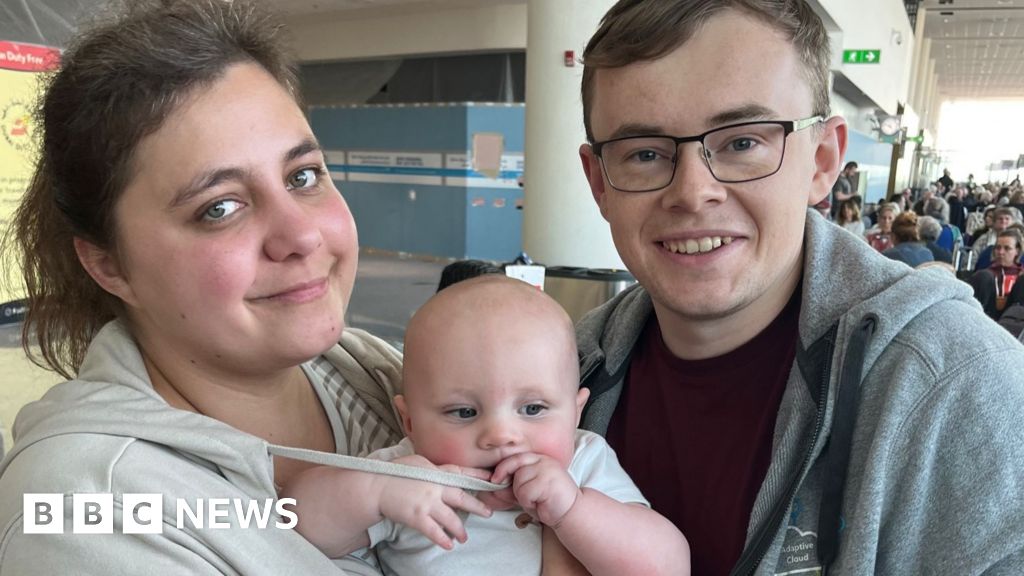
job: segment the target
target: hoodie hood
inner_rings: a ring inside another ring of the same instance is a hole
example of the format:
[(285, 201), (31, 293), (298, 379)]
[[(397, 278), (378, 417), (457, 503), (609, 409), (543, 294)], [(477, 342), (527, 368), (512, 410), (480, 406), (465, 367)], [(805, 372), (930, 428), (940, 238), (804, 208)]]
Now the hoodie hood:
[(870, 314), (877, 316), (874, 334), (864, 356), (865, 372), (870, 367), (893, 338), (924, 311), (941, 302), (956, 300), (980, 310), (971, 288), (946, 271), (936, 267), (915, 269), (880, 255), (864, 241), (834, 225), (813, 211), (808, 211), (805, 244), (802, 301), (799, 332), (802, 346), (808, 348), (825, 335), (832, 325), (839, 324), (841, 334), (849, 333), (847, 328)]
[(53, 386), (40, 400), (27, 405), (18, 414), (13, 429), (15, 441), (11, 451), (0, 465), (0, 476), (20, 453), (40, 441), (60, 435), (87, 433), (139, 439), (175, 450), (217, 471), (233, 484), (254, 498), (274, 497), (273, 467), (267, 441), (240, 431), (212, 418), (182, 410), (169, 410), (166, 402), (154, 391), (138, 349), (122, 322), (115, 320), (104, 326), (91, 343), (77, 379)]

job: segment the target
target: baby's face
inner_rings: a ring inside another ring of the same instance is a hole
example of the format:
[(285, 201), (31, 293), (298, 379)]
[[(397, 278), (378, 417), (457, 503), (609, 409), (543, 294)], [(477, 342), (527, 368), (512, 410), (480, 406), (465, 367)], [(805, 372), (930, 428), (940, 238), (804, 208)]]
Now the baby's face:
[(558, 345), (536, 333), (521, 337), (512, 330), (488, 345), (488, 337), (453, 347), (450, 342), (438, 342), (430, 362), (432, 368), (406, 374), (404, 398), (398, 402), (407, 431), (418, 453), (437, 465), (452, 464), (489, 470), (508, 457), (521, 452), (531, 452), (550, 456), (568, 468), (574, 451), (574, 434), (588, 391), (578, 391), (577, 360), (566, 347)]

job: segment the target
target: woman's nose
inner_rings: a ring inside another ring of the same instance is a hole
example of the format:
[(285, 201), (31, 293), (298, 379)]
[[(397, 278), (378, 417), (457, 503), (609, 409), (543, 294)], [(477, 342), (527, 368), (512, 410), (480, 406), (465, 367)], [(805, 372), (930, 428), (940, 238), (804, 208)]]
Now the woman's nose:
[(268, 228), (263, 250), (272, 261), (283, 261), (293, 257), (306, 257), (322, 244), (323, 238), (313, 215), (306, 210), (299, 199), (289, 193), (287, 198), (269, 205), (267, 218)]

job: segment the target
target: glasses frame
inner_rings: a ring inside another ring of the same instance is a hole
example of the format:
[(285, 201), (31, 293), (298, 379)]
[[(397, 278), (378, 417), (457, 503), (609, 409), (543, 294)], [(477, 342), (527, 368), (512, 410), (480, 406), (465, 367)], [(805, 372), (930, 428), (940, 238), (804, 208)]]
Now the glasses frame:
[[(780, 170), (785, 157), (786, 142), (789, 135), (826, 121), (823, 115), (815, 115), (810, 117), (790, 121), (776, 120), (764, 120), (743, 122), (719, 127), (695, 136), (687, 136), (679, 137), (662, 134), (644, 134), (627, 136), (591, 143), (591, 148), (593, 152), (600, 160), (603, 172), (610, 186), (614, 189), (622, 192), (633, 193), (651, 192), (663, 189), (671, 185), (677, 170), (679, 157), (678, 148), (680, 144), (691, 142), (699, 142), (701, 147), (701, 158), (714, 179), (719, 182), (729, 184), (736, 184), (754, 181), (770, 177)], [(753, 125), (770, 124), (781, 126), (784, 130), (782, 149), (778, 165), (771, 173), (759, 177), (739, 180), (727, 180), (718, 177), (715, 173), (705, 147), (704, 141), (707, 136), (718, 131)], [(675, 141), (676, 154), (672, 161), (672, 174), (668, 182), (661, 187), (638, 190), (629, 190), (617, 187), (609, 175), (602, 154), (603, 147), (610, 143), (641, 138), (661, 138)]]

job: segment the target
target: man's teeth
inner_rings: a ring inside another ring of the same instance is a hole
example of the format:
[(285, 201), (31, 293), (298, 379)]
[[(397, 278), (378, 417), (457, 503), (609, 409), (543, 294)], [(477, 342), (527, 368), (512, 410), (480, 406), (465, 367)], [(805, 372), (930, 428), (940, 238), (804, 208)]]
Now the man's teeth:
[(662, 242), (663, 247), (671, 252), (689, 254), (705, 253), (731, 243), (734, 239), (731, 237), (716, 237), (704, 237), (696, 239), (688, 239), (684, 241), (666, 241)]

